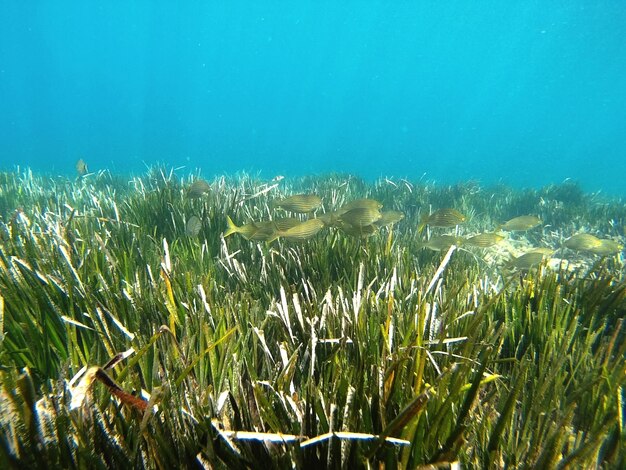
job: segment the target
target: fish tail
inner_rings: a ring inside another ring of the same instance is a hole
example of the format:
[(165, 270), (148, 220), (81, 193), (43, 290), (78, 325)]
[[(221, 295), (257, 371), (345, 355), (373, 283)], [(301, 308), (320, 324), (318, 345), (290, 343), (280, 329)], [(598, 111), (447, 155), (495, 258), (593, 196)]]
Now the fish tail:
[(421, 219), (418, 226), (418, 235), (422, 235), (421, 234), (426, 226), (428, 221), (428, 217), (427, 215), (423, 215)]
[(283, 232), (276, 230), (275, 230), (271, 236), (268, 239), (266, 243), (267, 243), (267, 245), (271, 244), (274, 241), (283, 235)]
[(272, 234), (272, 236), (267, 239), (267, 243), (268, 245), (271, 243), (284, 235), (285, 235), (285, 232), (280, 230), (279, 231), (277, 227)]
[(275, 209), (280, 208), (280, 205), (282, 201), (282, 199), (275, 199), (269, 202), (269, 208), (271, 209)]
[(228, 226), (227, 230), (223, 233), (223, 237), (225, 238), (239, 231), (239, 227), (237, 227), (229, 216), (227, 214), (227, 222)]

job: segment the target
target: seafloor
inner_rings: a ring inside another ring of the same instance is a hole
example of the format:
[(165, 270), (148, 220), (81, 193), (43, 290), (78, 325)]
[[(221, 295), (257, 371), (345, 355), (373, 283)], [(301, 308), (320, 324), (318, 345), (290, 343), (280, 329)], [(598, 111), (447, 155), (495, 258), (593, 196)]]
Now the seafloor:
[[(372, 183), (344, 174), (269, 179), (243, 174), (205, 180), (157, 167), (140, 176), (129, 177), (79, 168), (79, 177), (54, 177), (22, 171), (0, 173), (0, 463), (7, 467), (82, 468), (86, 467), (333, 468), (385, 467), (390, 468), (624, 468), (626, 353), (624, 250), (626, 207), (623, 200), (585, 192), (573, 182), (525, 190), (468, 182), (451, 185), (387, 178)], [(285, 209), (284, 197), (307, 194), (292, 207), (316, 206), (299, 214)], [(521, 215), (537, 223), (505, 225)]]

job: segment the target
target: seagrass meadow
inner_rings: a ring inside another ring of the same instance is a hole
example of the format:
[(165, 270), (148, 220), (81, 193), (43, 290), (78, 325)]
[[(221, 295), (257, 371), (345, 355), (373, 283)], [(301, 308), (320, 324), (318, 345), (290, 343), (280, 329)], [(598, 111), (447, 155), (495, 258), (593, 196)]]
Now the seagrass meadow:
[[(625, 202), (584, 193), (574, 182), (523, 191), (469, 182), (450, 186), (385, 178), (371, 184), (347, 175), (328, 175), (269, 181), (245, 174), (213, 179), (209, 191), (190, 198), (187, 190), (197, 178), (156, 167), (133, 179), (103, 172), (73, 178), (44, 176), (22, 171), (0, 173), (0, 463), (7, 468), (625, 468), (626, 308), (623, 251), (602, 256), (563, 249), (562, 242), (580, 231), (623, 243), (626, 214)], [(255, 242), (236, 235), (224, 238), (228, 216), (238, 224), (278, 217), (272, 200), (301, 192), (318, 194), (324, 203), (317, 216), (356, 198), (373, 198), (390, 210), (403, 211), (405, 218), (366, 237), (352, 236), (330, 227), (303, 241)], [(488, 249), (453, 245), (439, 252), (422, 248), (426, 239), (446, 232), (464, 237), (495, 230), (503, 221), (526, 214), (539, 216), (540, 227), (507, 235), (504, 241)], [(423, 215), (448, 206), (468, 216), (465, 224), (447, 229), (429, 228), (418, 234), (418, 224)], [(534, 247), (549, 248), (553, 254), (529, 269), (516, 269), (509, 260)], [(195, 216), (192, 234), (185, 226)]]

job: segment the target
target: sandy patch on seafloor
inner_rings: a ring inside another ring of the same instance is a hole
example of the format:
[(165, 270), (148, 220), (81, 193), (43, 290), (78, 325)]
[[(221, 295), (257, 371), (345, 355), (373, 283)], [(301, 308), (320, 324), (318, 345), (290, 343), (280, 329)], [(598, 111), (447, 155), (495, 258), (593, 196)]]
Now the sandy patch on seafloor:
[(572, 258), (567, 258), (563, 256), (563, 250), (556, 249), (546, 246), (537, 246), (532, 244), (524, 237), (513, 239), (509, 237), (490, 248), (484, 249), (483, 260), (488, 264), (494, 266), (502, 266), (513, 258), (515, 258), (539, 248), (545, 248), (553, 250), (553, 254), (549, 257), (544, 258), (547, 260), (546, 264), (550, 269), (557, 270), (575, 271), (592, 265), (595, 257), (591, 256), (587, 258), (580, 257)]

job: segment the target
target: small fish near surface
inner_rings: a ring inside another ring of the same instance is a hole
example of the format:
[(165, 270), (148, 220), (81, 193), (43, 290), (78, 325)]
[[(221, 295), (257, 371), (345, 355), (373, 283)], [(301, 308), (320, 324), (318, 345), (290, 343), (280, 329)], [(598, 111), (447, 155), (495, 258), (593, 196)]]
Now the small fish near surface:
[(568, 239), (563, 243), (563, 246), (575, 251), (592, 252), (592, 250), (601, 247), (602, 241), (598, 238), (588, 233), (580, 233), (574, 235)]
[(188, 197), (193, 198), (199, 198), (210, 191), (210, 186), (205, 180), (199, 179), (191, 184), (187, 191)]
[(290, 228), (286, 230), (278, 230), (266, 241), (270, 243), (278, 238), (284, 238), (295, 241), (302, 241), (311, 238), (317, 234), (325, 225), (323, 221), (317, 218), (313, 219), (310, 219)]
[(185, 232), (187, 236), (194, 238), (198, 236), (202, 227), (202, 221), (195, 215), (190, 217), (187, 221), (185, 225)]
[(497, 244), (506, 238), (504, 236), (497, 233), (482, 233), (465, 239), (464, 244), (467, 245), (482, 248), (487, 248)]
[(81, 158), (76, 162), (75, 167), (77, 172), (79, 176), (83, 176), (87, 174), (88, 172), (88, 168), (84, 160)]
[(513, 218), (502, 224), (496, 229), (496, 231), (500, 230), (505, 231), (526, 231), (538, 226), (543, 222), (538, 217), (531, 215), (526, 215)]
[(297, 194), (274, 202), (271, 206), (291, 212), (298, 213), (310, 213), (322, 206), (322, 199), (318, 196), (314, 194)]
[(418, 227), (418, 233), (421, 233), (426, 226), (446, 228), (444, 227), (452, 227), (464, 223), (467, 219), (467, 217), (455, 209), (449, 208), (443, 208), (445, 209), (440, 209), (428, 215), (423, 216)]

